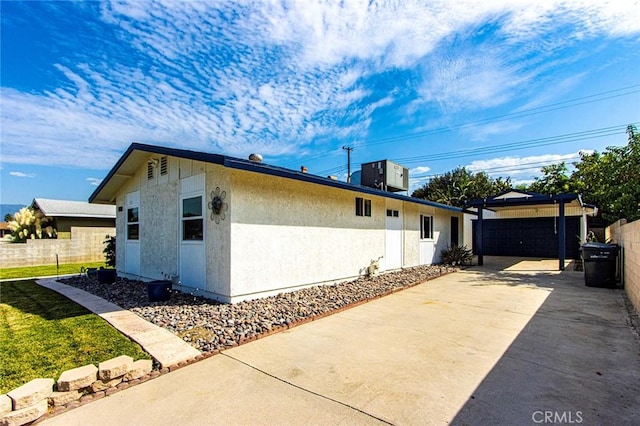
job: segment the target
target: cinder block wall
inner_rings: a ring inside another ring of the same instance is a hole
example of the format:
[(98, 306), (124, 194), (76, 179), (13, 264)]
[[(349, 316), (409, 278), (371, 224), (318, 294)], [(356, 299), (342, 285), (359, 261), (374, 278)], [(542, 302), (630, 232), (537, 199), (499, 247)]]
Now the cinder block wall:
[(611, 225), (605, 229), (605, 234), (606, 240), (618, 244), (622, 247), (622, 252), (624, 268), (623, 274), (626, 293), (636, 309), (640, 313), (640, 220), (628, 223), (623, 219)]
[(0, 243), (0, 267), (4, 268), (28, 266), (49, 265), (56, 263), (56, 253), (58, 256), (58, 261), (62, 264), (69, 263), (100, 262), (106, 260), (103, 252), (105, 235), (115, 235), (116, 230), (112, 227), (71, 227), (71, 239), (55, 239), (29, 240), (25, 243)]

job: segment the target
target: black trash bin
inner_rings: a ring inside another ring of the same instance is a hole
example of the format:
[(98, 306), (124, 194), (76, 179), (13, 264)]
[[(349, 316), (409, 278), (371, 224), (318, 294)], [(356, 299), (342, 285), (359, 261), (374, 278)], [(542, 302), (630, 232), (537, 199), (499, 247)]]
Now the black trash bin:
[(159, 280), (147, 282), (147, 286), (149, 301), (151, 302), (168, 301), (171, 295), (170, 290), (172, 286), (172, 282), (168, 280)]
[(580, 249), (584, 267), (585, 281), (586, 286), (595, 287), (603, 287), (612, 288), (616, 287), (616, 265), (619, 249), (619, 245), (593, 242), (584, 244)]

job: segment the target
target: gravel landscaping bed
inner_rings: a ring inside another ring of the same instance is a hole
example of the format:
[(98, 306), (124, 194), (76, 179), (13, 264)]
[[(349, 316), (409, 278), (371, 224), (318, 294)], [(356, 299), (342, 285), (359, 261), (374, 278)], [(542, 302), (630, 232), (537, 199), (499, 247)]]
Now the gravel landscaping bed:
[(176, 334), (196, 348), (204, 352), (223, 349), (250, 340), (277, 329), (306, 320), (325, 315), (331, 312), (362, 301), (369, 300), (402, 288), (457, 270), (457, 268), (435, 265), (408, 268), (370, 278), (365, 277), (332, 285), (315, 286), (266, 298), (242, 302), (233, 305), (223, 304), (204, 298), (172, 290), (170, 300), (166, 302), (149, 302), (145, 282), (120, 278), (113, 284), (99, 284), (96, 280), (81, 276), (60, 280), (65, 284), (75, 286), (134, 312), (147, 320)]

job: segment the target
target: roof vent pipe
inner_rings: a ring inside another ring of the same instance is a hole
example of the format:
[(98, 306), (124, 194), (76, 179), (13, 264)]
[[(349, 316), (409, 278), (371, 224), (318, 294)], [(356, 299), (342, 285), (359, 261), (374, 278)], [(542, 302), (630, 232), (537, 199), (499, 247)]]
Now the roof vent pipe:
[(253, 162), (260, 163), (263, 161), (263, 158), (261, 154), (253, 153), (249, 156), (249, 158), (248, 159)]

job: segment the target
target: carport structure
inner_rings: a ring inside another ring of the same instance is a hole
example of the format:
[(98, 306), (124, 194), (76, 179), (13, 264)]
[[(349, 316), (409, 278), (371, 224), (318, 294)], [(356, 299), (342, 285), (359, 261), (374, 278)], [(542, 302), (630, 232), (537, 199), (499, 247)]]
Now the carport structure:
[[(578, 239), (574, 244), (572, 239), (578, 237), (580, 241), (585, 241), (587, 232), (587, 215), (596, 215), (597, 209), (593, 206), (584, 204), (578, 194), (547, 195), (512, 189), (492, 197), (471, 200), (465, 206), (465, 210), (478, 215), (473, 227), (474, 252), (478, 257), (478, 264), (483, 265), (484, 255), (511, 255), (537, 257), (557, 257), (559, 261), (559, 270), (564, 270), (568, 245), (571, 256), (577, 257)], [(566, 226), (570, 217), (569, 227)]]

